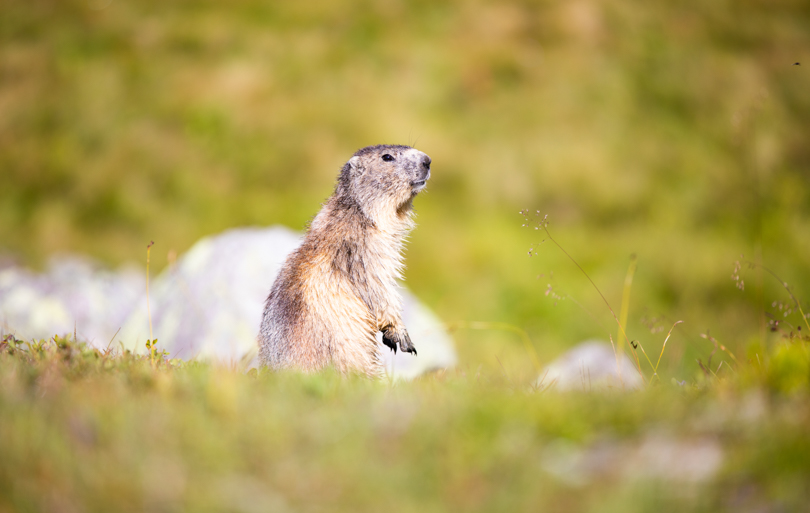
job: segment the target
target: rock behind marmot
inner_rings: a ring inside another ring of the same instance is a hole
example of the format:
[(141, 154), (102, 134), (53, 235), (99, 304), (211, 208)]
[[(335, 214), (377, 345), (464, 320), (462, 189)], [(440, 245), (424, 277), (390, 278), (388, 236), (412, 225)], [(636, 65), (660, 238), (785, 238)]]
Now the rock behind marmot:
[(397, 283), (403, 269), (402, 252), (405, 239), (413, 225), (412, 199), (423, 189), (430, 176), (430, 157), (414, 148), (398, 145), (379, 145), (360, 149), (342, 168), (334, 192), (311, 223), (300, 247), (289, 256), (274, 283), (266, 302), (259, 337), (259, 356), (261, 364), (275, 369), (296, 368), (306, 371), (315, 371), (331, 366), (342, 372), (358, 372), (374, 376), (383, 372), (376, 336), (377, 332), (383, 332), (383, 343), (391, 349), (417, 353), (401, 320), (401, 304)]

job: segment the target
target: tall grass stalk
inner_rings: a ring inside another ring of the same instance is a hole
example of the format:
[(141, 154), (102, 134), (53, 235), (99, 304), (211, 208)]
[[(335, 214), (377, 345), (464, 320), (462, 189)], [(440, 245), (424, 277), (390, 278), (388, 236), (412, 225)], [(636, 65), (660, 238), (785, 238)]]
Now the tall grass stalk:
[[(620, 325), (626, 325), (629, 309), (630, 292), (632, 287), (632, 281), (637, 265), (637, 257), (633, 253), (630, 258), (630, 264), (629, 264), (623, 287), (622, 302), (620, 310)], [(624, 345), (621, 337), (621, 333), (617, 331), (617, 337), (618, 347), (613, 347), (616, 358), (617, 367), (617, 371), (620, 382), (623, 382), (621, 372), (620, 358), (624, 351)], [(611, 344), (613, 345), (612, 337)]]
[[(623, 287), (622, 302), (620, 310), (620, 326), (626, 326), (629, 309), (630, 292), (631, 292), (633, 278), (637, 267), (637, 258), (634, 253), (630, 258), (630, 264), (629, 264)], [(618, 350), (619, 354), (622, 354), (624, 349), (621, 337), (621, 331), (617, 333)]]
[[(153, 331), (149, 298), (149, 274), (150, 254), (151, 248), (154, 244), (154, 241), (150, 241), (150, 242), (147, 246), (146, 273), (146, 295), (147, 311), (149, 326), (149, 334), (150, 345), (154, 343)], [(150, 361), (154, 366), (154, 357), (153, 352), (150, 347), (146, 347), (148, 348), (150, 353)]]

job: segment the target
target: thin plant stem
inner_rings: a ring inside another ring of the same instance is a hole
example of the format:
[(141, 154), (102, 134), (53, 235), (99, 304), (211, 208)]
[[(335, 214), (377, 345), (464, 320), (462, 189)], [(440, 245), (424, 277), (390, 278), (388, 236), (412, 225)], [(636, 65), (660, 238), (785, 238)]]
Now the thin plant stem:
[(613, 351), (615, 359), (618, 378), (624, 388), (624, 384), (623, 380), (619, 356), (611, 334), (609, 334), (609, 338)]
[(664, 341), (661, 352), (659, 356), (658, 360), (654, 369), (654, 372), (657, 376), (657, 370), (659, 365), (666, 346), (666, 344), (671, 335), (671, 334), (674, 329), (678, 324), (682, 323), (684, 322), (680, 320), (675, 322), (669, 331)]
[(121, 327), (118, 328), (118, 329), (112, 337), (106, 348), (108, 350), (112, 344), (115, 338), (120, 331), (121, 329)]
[(700, 334), (701, 337), (710, 341), (715, 345), (715, 347), (720, 349), (729, 355), (733, 359), (735, 363), (740, 364), (734, 355), (734, 354), (729, 351), (724, 345), (718, 343), (716, 339), (712, 336), (708, 334)]
[(643, 346), (640, 341), (636, 341), (636, 343), (641, 350), (651, 368), (655, 369), (650, 359), (643, 348)]
[(785, 289), (795, 304), (800, 313), (803, 320), (809, 332), (810, 330), (810, 323), (807, 318), (803, 310), (799, 301), (794, 295), (791, 290), (788, 284), (784, 281), (774, 272), (770, 269), (764, 265), (753, 262), (745, 261), (746, 264), (753, 267), (758, 267), (765, 271), (774, 277)]

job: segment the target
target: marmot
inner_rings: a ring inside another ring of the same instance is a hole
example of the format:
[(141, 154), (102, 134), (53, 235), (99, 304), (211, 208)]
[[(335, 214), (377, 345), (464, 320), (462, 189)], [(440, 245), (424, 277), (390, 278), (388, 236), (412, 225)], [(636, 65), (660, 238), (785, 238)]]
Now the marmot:
[(382, 375), (383, 369), (376, 333), (382, 331), (382, 342), (394, 351), (417, 353), (401, 320), (401, 301), (396, 280), (402, 278), (403, 262), (402, 251), (406, 236), (414, 226), (412, 204), (414, 197), (424, 189), (430, 176), (431, 159), (425, 153), (404, 145), (378, 145), (359, 149), (340, 171), (334, 192), (311, 222), (300, 247), (288, 257), (273, 285), (266, 301), (259, 337), (259, 358), (261, 364), (275, 369), (292, 368), (315, 371), (331, 366), (344, 373), (358, 372), (373, 376)]

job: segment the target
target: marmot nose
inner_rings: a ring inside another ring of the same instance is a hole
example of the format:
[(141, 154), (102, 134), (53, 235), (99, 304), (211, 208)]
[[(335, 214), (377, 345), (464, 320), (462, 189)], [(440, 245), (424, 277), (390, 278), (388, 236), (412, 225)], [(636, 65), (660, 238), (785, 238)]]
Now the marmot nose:
[(429, 156), (425, 155), (422, 158), (421, 165), (426, 169), (430, 169), (431, 162), (432, 162)]

